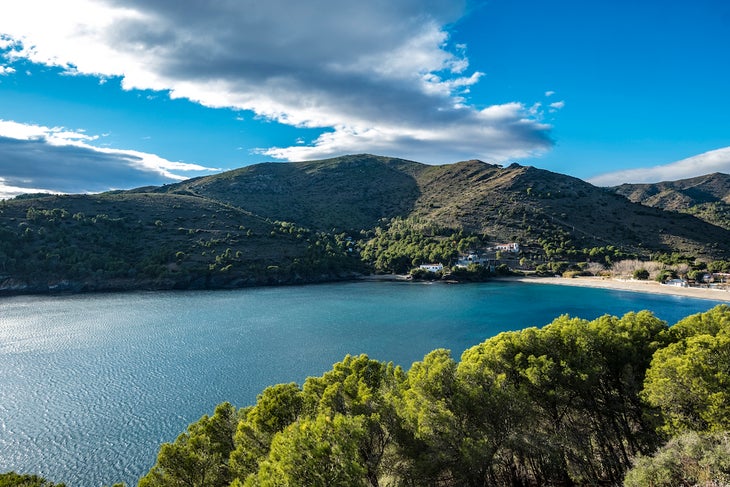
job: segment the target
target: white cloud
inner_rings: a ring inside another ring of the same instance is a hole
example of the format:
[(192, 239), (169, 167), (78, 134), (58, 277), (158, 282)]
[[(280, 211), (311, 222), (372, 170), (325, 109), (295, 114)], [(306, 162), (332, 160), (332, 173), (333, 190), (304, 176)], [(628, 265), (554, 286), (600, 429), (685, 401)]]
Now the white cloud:
[(3, 50), (8, 49), (13, 46), (14, 42), (12, 39), (5, 35), (0, 34), (0, 50)]
[(8, 199), (23, 194), (56, 194), (56, 192), (50, 190), (38, 188), (14, 186), (9, 184), (6, 184), (6, 180), (4, 178), (0, 178), (0, 199)]
[(465, 45), (451, 46), (447, 27), (465, 13), (465, 0), (314, 0), (296, 3), (287, 0), (218, 2), (151, 0), (68, 0), (61, 2), (22, 0), (3, 7), (0, 28), (5, 44), (14, 43), (8, 58), (25, 58), (37, 63), (64, 67), (69, 73), (92, 74), (104, 79), (119, 76), (125, 89), (167, 90), (172, 98), (186, 98), (210, 107), (226, 107), (252, 111), (258, 116), (297, 126), (330, 129), (311, 145), (264, 149), (264, 153), (290, 159), (303, 155), (386, 150), (389, 155), (432, 154), (425, 160), (443, 162), (458, 159), (470, 149), (469, 157), (497, 160), (537, 154), (551, 147), (550, 127), (540, 122), (540, 114), (529, 113), (521, 104), (510, 104), (510, 115), (500, 121), (469, 103), (465, 96), (483, 74), (470, 70)]
[(561, 100), (561, 101), (556, 102), (549, 104), (550, 108), (557, 110), (564, 108), (565, 104), (565, 102)]
[(16, 71), (13, 67), (0, 65), (0, 76), (9, 75), (15, 73)]
[(169, 161), (154, 154), (137, 151), (96, 147), (90, 144), (100, 137), (58, 127), (50, 127), (0, 120), (0, 198), (25, 193), (45, 192), (50, 193), (64, 192), (69, 193), (98, 192), (106, 190), (148, 185), (158, 185), (187, 179), (182, 173), (208, 173), (218, 170), (193, 164)]
[(546, 97), (550, 97), (554, 95), (557, 92), (550, 90), (548, 91), (546, 91), (545, 94)]
[[(263, 149), (259, 152), (272, 157), (290, 160), (307, 160), (331, 157), (339, 154), (356, 152), (357, 147), (366, 146), (370, 152), (414, 159), (421, 162), (434, 163), (469, 159), (483, 151), (482, 141), (491, 140), (488, 161), (501, 161), (517, 157), (526, 157), (534, 153), (534, 148), (522, 148), (520, 143), (525, 134), (542, 127), (547, 131), (547, 127), (527, 118), (529, 109), (518, 103), (490, 106), (479, 112), (470, 112), (469, 118), (443, 122), (438, 125), (408, 128), (401, 126), (383, 126), (360, 130), (344, 127), (321, 135), (313, 145)], [(547, 138), (543, 141), (546, 147), (550, 143)], [(455, 140), (459, 141), (458, 145), (454, 145)]]
[(645, 168), (638, 168), (613, 172), (597, 176), (588, 181), (598, 186), (613, 186), (625, 183), (654, 183), (664, 181), (671, 181), (695, 177), (717, 172), (730, 173), (730, 147), (720, 148), (668, 164)]

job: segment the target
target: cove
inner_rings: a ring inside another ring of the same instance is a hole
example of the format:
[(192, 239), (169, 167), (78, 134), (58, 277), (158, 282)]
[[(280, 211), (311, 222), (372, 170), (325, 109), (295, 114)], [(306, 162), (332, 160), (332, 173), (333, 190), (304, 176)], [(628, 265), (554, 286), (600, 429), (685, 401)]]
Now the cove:
[(98, 486), (123, 481), (132, 486), (153, 465), (160, 443), (173, 440), (191, 422), (213, 411), (216, 404), (227, 400), (239, 407), (251, 404), (266, 386), (283, 382), (302, 382), (308, 376), (322, 374), (347, 354), (367, 353), (373, 359), (393, 362), (406, 368), (435, 348), (449, 348), (456, 359), (466, 349), (504, 331), (544, 325), (563, 313), (589, 319), (605, 314), (619, 315), (646, 308), (671, 324), (688, 315), (710, 309), (717, 302), (680, 297), (598, 289), (502, 282), (457, 285), (416, 283), (356, 282), (308, 286), (246, 289), (231, 291), (151, 292), (43, 297), (11, 297), (0, 301), (0, 471), (32, 472), (71, 486)]

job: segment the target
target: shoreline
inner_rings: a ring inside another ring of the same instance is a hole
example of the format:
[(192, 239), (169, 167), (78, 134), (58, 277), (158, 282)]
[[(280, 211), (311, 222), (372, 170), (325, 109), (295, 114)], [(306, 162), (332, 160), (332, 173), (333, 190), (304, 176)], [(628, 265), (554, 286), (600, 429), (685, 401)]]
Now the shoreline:
[[(15, 296), (50, 296), (117, 293), (144, 291), (148, 292), (169, 291), (208, 291), (279, 286), (294, 286), (329, 283), (365, 281), (376, 282), (421, 282), (412, 280), (408, 274), (372, 274), (326, 279), (315, 279), (307, 281), (251, 282), (236, 285), (202, 286), (179, 287), (165, 283), (154, 282), (155, 286), (141, 285), (139, 281), (132, 285), (116, 286), (112, 285), (91, 287), (81, 286), (47, 286), (41, 289), (28, 285), (3, 288), (0, 285), (0, 299)], [(477, 282), (518, 282), (532, 284), (555, 285), (597, 288), (633, 292), (668, 295), (708, 300), (724, 303), (730, 303), (730, 289), (722, 290), (704, 288), (667, 286), (654, 281), (623, 280), (604, 277), (594, 277), (580, 276), (572, 278), (529, 276), (509, 276), (491, 277), (485, 281), (473, 281)], [(437, 280), (424, 282), (439, 282), (454, 284), (472, 281), (451, 281)], [(69, 281), (61, 281), (63, 285)]]
[(521, 282), (533, 284), (546, 284), (581, 287), (587, 287), (656, 294), (671, 295), (730, 303), (730, 291), (724, 290), (715, 290), (707, 288), (679, 287), (664, 285), (654, 281), (623, 280), (598, 277), (577, 277), (573, 278), (513, 276), (496, 278), (493, 280), (509, 282)]

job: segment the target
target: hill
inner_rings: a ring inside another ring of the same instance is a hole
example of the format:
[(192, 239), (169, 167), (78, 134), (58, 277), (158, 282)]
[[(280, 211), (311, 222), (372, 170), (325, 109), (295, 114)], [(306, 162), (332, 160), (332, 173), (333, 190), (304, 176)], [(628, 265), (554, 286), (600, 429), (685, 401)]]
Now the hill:
[(438, 166), (373, 155), (353, 155), (326, 160), (291, 163), (264, 163), (172, 185), (92, 195), (30, 196), (0, 202), (0, 291), (13, 292), (78, 291), (120, 289), (218, 288), (252, 285), (310, 282), (347, 278), (374, 270), (396, 270), (376, 263), (397, 244), (399, 271), (419, 261), (454, 258), (458, 250), (517, 240), (531, 259), (563, 259), (579, 261), (602, 252), (643, 256), (658, 252), (678, 252), (707, 259), (730, 257), (730, 231), (690, 215), (634, 203), (614, 191), (598, 188), (576, 178), (516, 164), (504, 167), (473, 160)]
[(421, 191), (414, 176), (429, 167), (419, 163), (391, 158), (367, 155), (352, 155), (327, 160), (286, 163), (263, 163), (211, 176), (189, 180), (176, 185), (166, 186), (158, 191), (169, 193), (193, 195), (227, 203), (269, 219), (293, 222), (314, 229), (329, 231), (334, 228), (347, 231), (357, 231), (374, 227), (380, 219), (408, 215), (413, 209)]
[(710, 223), (730, 229), (730, 175), (721, 173), (715, 173), (707, 175), (688, 179), (650, 184), (625, 184), (611, 188), (615, 192), (643, 205), (694, 215)]
[(330, 280), (362, 268), (358, 260), (348, 256), (344, 250), (346, 242), (331, 235), (319, 234), (292, 224), (267, 220), (225, 203), (195, 196), (142, 192), (114, 192), (97, 195), (76, 195), (24, 198), (0, 202), (0, 291), (15, 293), (58, 291), (94, 291), (140, 289), (174, 289), (217, 288)]
[(582, 248), (609, 245), (640, 253), (654, 251), (669, 252), (676, 251), (698, 255), (712, 255), (730, 250), (726, 231), (693, 217), (638, 205), (614, 193), (569, 176), (515, 164), (503, 167), (474, 160), (447, 165), (433, 166), (403, 160), (366, 155), (354, 155), (334, 159), (285, 164), (279, 163), (262, 164), (165, 187), (164, 191), (174, 194), (190, 194), (228, 203), (265, 217), (288, 221), (319, 230), (355, 232), (383, 225), (382, 219), (417, 217), (438, 226), (482, 234), (494, 241), (518, 241), (542, 247), (543, 241)]
[[(451, 222), (474, 231), (482, 232), (501, 240), (521, 241), (527, 244), (536, 244), (546, 240), (554, 244), (562, 243), (579, 248), (610, 245), (636, 253), (676, 250), (697, 255), (706, 255), (719, 244), (723, 252), (728, 250), (725, 242), (726, 232), (690, 216), (649, 209), (573, 177), (515, 164), (502, 169), (476, 161), (470, 161), (449, 166), (441, 166), (439, 178), (446, 183), (438, 185), (425, 180), (422, 199), (417, 211), (425, 216)], [(698, 236), (696, 230), (704, 235)]]

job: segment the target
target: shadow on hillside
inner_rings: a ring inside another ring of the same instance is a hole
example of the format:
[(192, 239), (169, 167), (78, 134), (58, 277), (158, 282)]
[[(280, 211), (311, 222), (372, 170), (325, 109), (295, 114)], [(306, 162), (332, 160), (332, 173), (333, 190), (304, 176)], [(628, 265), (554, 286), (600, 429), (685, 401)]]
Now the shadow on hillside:
[(383, 218), (389, 219), (398, 216), (406, 216), (413, 210), (421, 192), (414, 176), (422, 164), (390, 158), (366, 155), (359, 155), (319, 161), (288, 163), (265, 163), (191, 181), (178, 188), (175, 192), (190, 192), (240, 207), (259, 216), (273, 220), (288, 221), (311, 228), (321, 230), (356, 231), (372, 228)]

